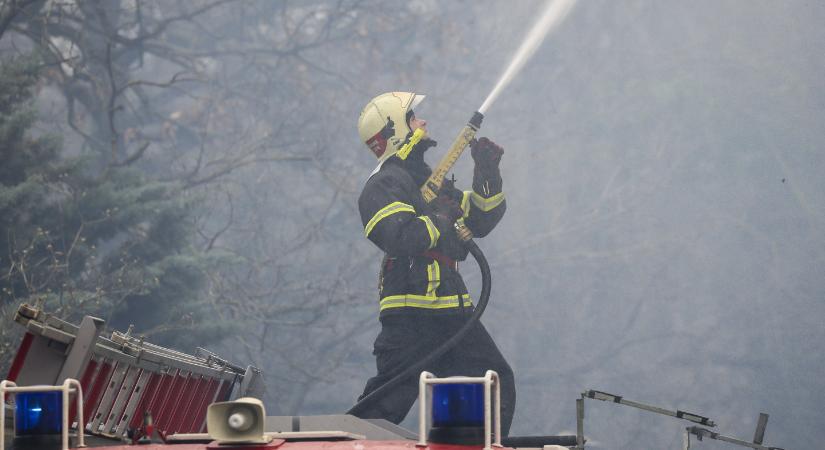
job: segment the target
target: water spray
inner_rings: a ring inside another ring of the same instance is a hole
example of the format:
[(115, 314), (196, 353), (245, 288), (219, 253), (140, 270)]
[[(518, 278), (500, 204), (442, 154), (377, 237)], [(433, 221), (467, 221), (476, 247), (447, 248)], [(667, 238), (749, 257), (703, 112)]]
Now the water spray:
[(555, 0), (548, 3), (542, 15), (527, 35), (508, 66), (493, 89), (477, 111), (483, 115), (496, 99), (505, 86), (518, 74), (525, 64), (532, 56), (548, 34), (560, 24), (572, 9), (577, 0)]
[[(483, 103), (460, 133), (421, 189), (422, 196), (428, 202), (436, 198), (446, 176), (462, 153), (474, 138), (476, 133), (480, 127), (485, 113), (502, 91), (521, 70), (526, 62), (530, 59), (547, 35), (563, 21), (578, 0), (550, 0), (541, 16), (528, 33), (512, 59), (495, 86)], [(469, 231), (460, 222), (457, 226), (460, 239), (467, 241), (471, 238)]]

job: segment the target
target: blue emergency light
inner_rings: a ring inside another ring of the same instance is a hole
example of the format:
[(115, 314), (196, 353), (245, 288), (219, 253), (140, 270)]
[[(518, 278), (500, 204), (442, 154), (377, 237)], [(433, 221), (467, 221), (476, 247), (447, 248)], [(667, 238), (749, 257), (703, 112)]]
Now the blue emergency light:
[(432, 426), (438, 428), (471, 427), (484, 427), (484, 384), (438, 384), (433, 387), (433, 397)]
[(62, 428), (62, 392), (56, 391), (54, 392), (20, 392), (15, 395), (15, 436), (41, 436), (61, 434)]

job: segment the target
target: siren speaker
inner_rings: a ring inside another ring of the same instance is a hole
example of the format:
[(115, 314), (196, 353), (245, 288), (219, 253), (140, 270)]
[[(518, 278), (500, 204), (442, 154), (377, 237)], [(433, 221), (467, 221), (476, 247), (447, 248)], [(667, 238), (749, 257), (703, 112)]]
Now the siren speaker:
[(214, 403), (209, 406), (207, 412), (207, 430), (210, 437), (221, 443), (267, 443), (273, 439), (264, 435), (265, 410), (262, 402), (259, 399), (248, 397), (232, 401)]

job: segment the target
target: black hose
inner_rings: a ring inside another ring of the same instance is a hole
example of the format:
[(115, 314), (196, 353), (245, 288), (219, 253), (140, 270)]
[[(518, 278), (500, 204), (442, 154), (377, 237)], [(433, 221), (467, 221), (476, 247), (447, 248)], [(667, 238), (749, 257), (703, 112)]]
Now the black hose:
[(454, 335), (426, 357), (405, 369), (363, 398), (347, 411), (347, 414), (358, 416), (358, 413), (363, 411), (366, 406), (371, 404), (379, 399), (391, 389), (412, 375), (421, 372), (424, 368), (456, 345), (480, 319), (488, 303), (491, 287), (491, 276), (488, 263), (483, 253), (471, 238), (464, 243), (479, 265), (482, 277), (482, 287), (479, 300), (470, 318)]

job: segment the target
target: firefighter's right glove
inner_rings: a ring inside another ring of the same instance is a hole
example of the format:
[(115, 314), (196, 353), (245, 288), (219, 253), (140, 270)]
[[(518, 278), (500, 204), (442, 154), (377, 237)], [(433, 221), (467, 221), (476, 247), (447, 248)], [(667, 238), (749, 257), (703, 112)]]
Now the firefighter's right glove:
[(451, 232), (455, 234), (454, 223), (464, 215), (459, 203), (454, 200), (451, 196), (441, 192), (430, 204), (432, 212), (431, 217), (442, 236), (446, 232)]
[(431, 218), (439, 231), (440, 235), (437, 245), (435, 249), (440, 252), (449, 257), (456, 260), (462, 260), (466, 258), (466, 251), (463, 244), (458, 237), (454, 223), (464, 215), (459, 203), (445, 193), (442, 193), (430, 203), (431, 211)]

